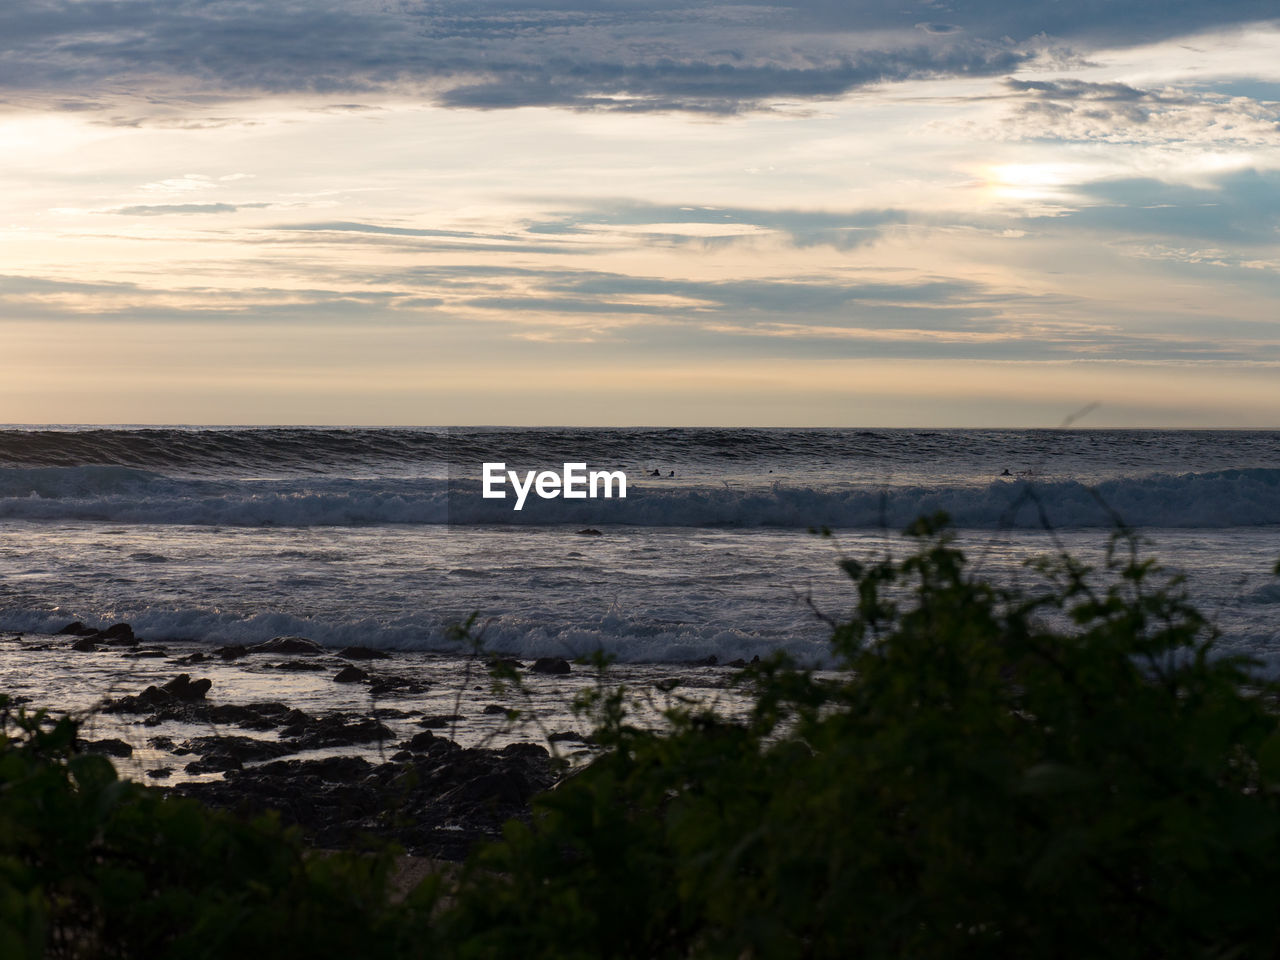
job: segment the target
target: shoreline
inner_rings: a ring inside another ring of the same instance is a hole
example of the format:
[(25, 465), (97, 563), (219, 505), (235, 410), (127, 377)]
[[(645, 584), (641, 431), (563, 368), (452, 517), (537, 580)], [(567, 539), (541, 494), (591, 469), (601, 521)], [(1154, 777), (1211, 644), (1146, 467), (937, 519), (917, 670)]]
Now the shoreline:
[[(72, 624), (61, 634), (0, 636), (0, 688), (14, 703), (80, 718), (80, 750), (108, 756), (122, 778), (251, 817), (275, 809), (286, 825), (298, 825), (312, 848), (358, 849), (370, 842), (395, 842), (409, 855), (460, 861), (485, 840), (496, 839), (508, 818), (527, 818), (530, 799), (591, 759), (590, 722), (572, 710), (574, 699), (599, 684), (622, 685), (650, 698), (652, 719), (679, 697), (731, 707), (740, 699), (729, 686), (733, 667), (703, 664), (611, 666), (606, 672), (552, 658), (534, 662), (493, 655), (458, 656), (352, 648), (328, 649), (300, 637), (283, 637), (248, 647), (213, 648), (194, 642), (147, 643), (123, 623), (102, 632)], [(494, 662), (505, 682), (490, 675)]]

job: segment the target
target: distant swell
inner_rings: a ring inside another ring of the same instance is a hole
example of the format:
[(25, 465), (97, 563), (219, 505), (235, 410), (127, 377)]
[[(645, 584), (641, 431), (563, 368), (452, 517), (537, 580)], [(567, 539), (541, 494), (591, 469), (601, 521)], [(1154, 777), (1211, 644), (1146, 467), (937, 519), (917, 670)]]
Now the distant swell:
[(175, 471), (221, 469), (244, 471), (318, 472), (338, 464), (421, 462), (439, 454), (447, 432), (426, 430), (318, 429), (276, 428), (248, 429), (229, 428), (205, 429), (149, 428), (137, 429), (0, 430), (0, 463), (24, 466), (114, 466)]
[(876, 459), (904, 454), (936, 434), (885, 436), (860, 431), (783, 431), (718, 428), (682, 429), (617, 428), (295, 428), (168, 428), (0, 429), (0, 466), (39, 467), (104, 466), (137, 468), (192, 475), (250, 474), (313, 475), (342, 469), (374, 474), (421, 474), (425, 468), (446, 464), (476, 466), (485, 461), (552, 463), (587, 459), (608, 467), (649, 457), (679, 465), (698, 458), (724, 463), (826, 451), (833, 455), (857, 455)]
[(188, 480), (126, 467), (85, 466), (0, 469), (0, 518), (40, 521), (84, 520), (138, 523), (207, 525), (346, 526), (390, 524), (611, 524), (682, 527), (764, 527), (901, 528), (919, 515), (945, 511), (964, 528), (1107, 527), (1120, 519), (1132, 526), (1215, 528), (1280, 524), (1280, 469), (1245, 469), (1107, 480), (1092, 487), (1076, 481), (999, 481), (980, 485), (815, 487), (778, 485), (759, 488), (695, 485), (650, 486), (633, 481), (627, 499), (573, 501), (529, 499), (521, 512), (512, 511), (513, 500), (482, 500), (477, 485), (426, 479), (360, 479), (328, 478), (252, 481)]

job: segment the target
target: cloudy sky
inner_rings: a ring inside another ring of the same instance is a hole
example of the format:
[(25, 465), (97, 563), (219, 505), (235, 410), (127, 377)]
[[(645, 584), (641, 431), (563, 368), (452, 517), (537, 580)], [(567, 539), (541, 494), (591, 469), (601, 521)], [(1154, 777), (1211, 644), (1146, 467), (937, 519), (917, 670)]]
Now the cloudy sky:
[(788, 2), (581, 0), (4, 0), (0, 27), (0, 422), (688, 424), (1053, 426), (1090, 403), (1086, 426), (1280, 426), (1280, 23), (1272, 0), (1077, 0), (792, 0)]

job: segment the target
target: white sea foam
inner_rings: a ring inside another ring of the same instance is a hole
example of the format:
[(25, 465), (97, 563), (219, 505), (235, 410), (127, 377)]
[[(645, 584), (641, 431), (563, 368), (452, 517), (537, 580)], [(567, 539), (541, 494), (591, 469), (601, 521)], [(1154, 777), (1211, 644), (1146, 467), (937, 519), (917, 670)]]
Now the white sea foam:
[[(695, 661), (713, 654), (722, 662), (768, 654), (782, 648), (801, 662), (817, 665), (831, 662), (824, 637), (814, 631), (782, 641), (718, 624), (669, 626), (663, 629), (617, 614), (575, 624), (535, 622), (523, 617), (495, 618), (484, 625), (485, 649), (522, 658), (553, 656), (572, 659), (604, 652), (621, 662), (650, 663)], [(138, 611), (127, 618), (136, 633), (150, 642), (192, 640), (213, 644), (253, 644), (279, 636), (304, 636), (330, 648), (359, 645), (388, 650), (470, 653), (471, 647), (453, 636), (447, 623), (428, 620), (385, 623), (372, 617), (346, 621), (324, 621), (279, 612), (242, 618), (207, 609)], [(68, 613), (12, 608), (0, 611), (0, 631), (28, 634), (53, 634), (68, 623)], [(103, 617), (90, 609), (80, 621), (102, 629), (117, 620), (118, 611)]]

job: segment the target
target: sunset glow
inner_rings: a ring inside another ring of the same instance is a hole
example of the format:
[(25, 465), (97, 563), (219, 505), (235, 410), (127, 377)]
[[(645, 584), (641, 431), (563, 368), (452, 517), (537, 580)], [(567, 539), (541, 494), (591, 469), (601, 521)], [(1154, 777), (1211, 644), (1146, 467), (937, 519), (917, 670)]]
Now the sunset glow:
[(1155, 23), (1132, 4), (1115, 4), (1114, 22), (1066, 24), (1047, 5), (905, 14), (797, 3), (779, 7), (473, 4), (190, 4), (19, 0), (0, 14), (0, 183), (6, 197), (0, 219), (0, 422), (679, 423), (1052, 425), (1088, 402), (1099, 426), (1276, 425), (1280, 417), (1280, 282), (1280, 33), (1245, 2)]

